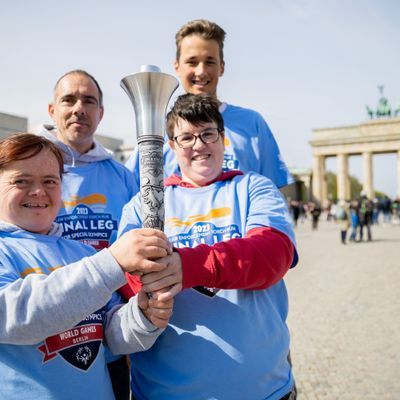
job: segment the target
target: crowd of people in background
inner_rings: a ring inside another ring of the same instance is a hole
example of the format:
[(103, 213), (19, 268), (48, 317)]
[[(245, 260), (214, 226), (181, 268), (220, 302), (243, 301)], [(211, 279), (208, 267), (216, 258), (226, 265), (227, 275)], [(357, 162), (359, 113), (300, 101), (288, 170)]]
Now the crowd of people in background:
[(395, 224), (400, 224), (400, 199), (398, 198), (393, 200), (386, 196), (369, 199), (364, 192), (360, 192), (360, 198), (347, 201), (329, 201), (322, 206), (317, 202), (312, 201), (306, 202), (295, 200), (289, 200), (289, 204), (294, 226), (297, 227), (299, 223), (302, 224), (307, 220), (311, 221), (311, 226), (312, 230), (317, 230), (319, 221), (321, 217), (338, 225), (340, 232), (340, 239), (342, 243), (353, 242), (372, 241), (372, 226), (380, 224), (384, 225)]
[(289, 206), (293, 221), (294, 227), (296, 227), (300, 224), (302, 224), (307, 220), (311, 220), (312, 230), (318, 230), (318, 223), (323, 210), (318, 202), (308, 201), (310, 202), (304, 202), (296, 200), (289, 200)]

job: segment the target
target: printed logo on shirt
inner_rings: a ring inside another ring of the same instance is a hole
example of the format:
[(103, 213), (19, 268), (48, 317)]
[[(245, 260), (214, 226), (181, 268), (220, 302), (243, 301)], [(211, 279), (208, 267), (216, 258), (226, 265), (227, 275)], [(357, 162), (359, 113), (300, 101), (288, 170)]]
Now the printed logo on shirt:
[(186, 221), (181, 220), (176, 217), (171, 217), (166, 219), (165, 225), (173, 228), (176, 227), (188, 227), (192, 225), (197, 222), (207, 222), (213, 219), (220, 218), (228, 216), (232, 214), (231, 207), (220, 207), (212, 210), (206, 214), (198, 214), (188, 217)]
[[(210, 245), (231, 239), (237, 238), (241, 238), (242, 236), (237, 225), (233, 224), (225, 226), (218, 227), (212, 223), (208, 222), (196, 222), (187, 233), (181, 233), (168, 238), (175, 248), (189, 247), (193, 248), (200, 244), (206, 244)], [(193, 288), (198, 292), (209, 297), (213, 297), (218, 293), (219, 289), (199, 286)]]
[[(223, 171), (238, 170), (239, 168), (239, 163), (234, 154), (229, 154), (225, 153), (224, 155), (224, 159), (222, 167)], [(225, 134), (224, 141), (224, 145), (226, 150), (229, 146), (231, 146), (231, 142), (227, 136), (227, 134)]]
[(70, 200), (63, 200), (63, 205), (65, 209), (72, 208), (73, 208), (81, 204), (91, 205), (94, 209), (96, 206), (101, 209), (104, 208), (107, 203), (107, 201), (106, 197), (102, 194), (97, 193), (93, 193), (93, 194), (86, 196), (82, 196), (82, 197), (74, 195), (70, 197)]
[(79, 240), (84, 243), (93, 246), (95, 249), (100, 250), (109, 246), (112, 233), (117, 230), (117, 220), (112, 218), (112, 214), (104, 212), (107, 201), (105, 196), (101, 194), (93, 194), (83, 197), (71, 196), (70, 200), (64, 200), (64, 210), (70, 211), (69, 213), (57, 216), (56, 222), (62, 225), (64, 238), (75, 240)]
[(206, 244), (210, 245), (231, 239), (237, 238), (241, 238), (242, 236), (237, 225), (233, 224), (225, 226), (218, 227), (212, 223), (208, 222), (198, 222), (193, 225), (187, 233), (180, 233), (169, 237), (170, 242), (171, 242), (175, 248), (189, 247), (193, 248), (200, 244)]
[(224, 160), (222, 165), (223, 171), (238, 170), (239, 168), (239, 163), (237, 159), (235, 159), (233, 154), (226, 154), (225, 152), (224, 156)]
[(53, 336), (46, 338), (45, 343), (37, 348), (44, 354), (43, 363), (46, 363), (60, 355), (66, 362), (83, 371), (87, 371), (98, 357), (99, 351), (103, 338), (103, 328), (104, 312), (99, 310), (86, 318), (73, 328)]

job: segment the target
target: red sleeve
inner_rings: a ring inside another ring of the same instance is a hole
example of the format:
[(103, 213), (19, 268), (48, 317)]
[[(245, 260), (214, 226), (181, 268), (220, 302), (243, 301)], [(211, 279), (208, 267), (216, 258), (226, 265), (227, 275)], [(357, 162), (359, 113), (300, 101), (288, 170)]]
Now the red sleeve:
[(289, 238), (280, 231), (267, 227), (250, 229), (245, 238), (233, 239), (211, 245), (201, 244), (194, 248), (180, 248), (175, 250), (181, 255), (183, 274), (183, 288), (201, 286), (224, 289), (265, 289), (278, 282), (295, 262), (295, 249)]
[(132, 275), (128, 273), (125, 273), (126, 281), (127, 279), (127, 284), (121, 287), (118, 291), (122, 296), (125, 300), (128, 300), (140, 291), (142, 285), (140, 281), (140, 278), (136, 275)]

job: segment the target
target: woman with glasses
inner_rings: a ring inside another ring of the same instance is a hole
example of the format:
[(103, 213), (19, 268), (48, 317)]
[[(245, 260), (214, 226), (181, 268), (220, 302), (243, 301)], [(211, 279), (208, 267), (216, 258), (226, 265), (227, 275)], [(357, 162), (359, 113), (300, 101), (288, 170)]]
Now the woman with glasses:
[[(157, 261), (166, 265), (164, 271), (142, 275), (139, 280), (146, 292), (162, 289), (174, 297), (174, 311), (169, 324), (151, 350), (141, 354), (132, 354), (131, 372), (132, 390), (136, 399), (294, 399), (294, 380), (287, 357), (289, 349), (289, 333), (285, 322), (288, 309), (287, 294), (283, 278), (288, 269), (297, 263), (294, 236), (286, 204), (278, 189), (269, 179), (253, 172), (245, 174), (239, 171), (223, 172), (224, 150), (224, 124), (215, 98), (208, 95), (185, 94), (179, 97), (167, 117), (169, 144), (176, 156), (182, 176), (174, 175), (165, 180), (165, 232), (175, 249), (173, 254)], [(124, 208), (119, 233), (141, 227), (140, 195), (136, 195)], [(133, 293), (138, 286), (138, 278), (128, 277)]]

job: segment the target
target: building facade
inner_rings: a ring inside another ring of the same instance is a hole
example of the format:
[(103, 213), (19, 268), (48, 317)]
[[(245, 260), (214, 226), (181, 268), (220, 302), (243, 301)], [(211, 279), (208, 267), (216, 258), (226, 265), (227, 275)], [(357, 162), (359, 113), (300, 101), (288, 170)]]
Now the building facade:
[(24, 117), (14, 115), (0, 112), (0, 138), (6, 137), (13, 133), (20, 132), (26, 132), (28, 127), (28, 119)]

